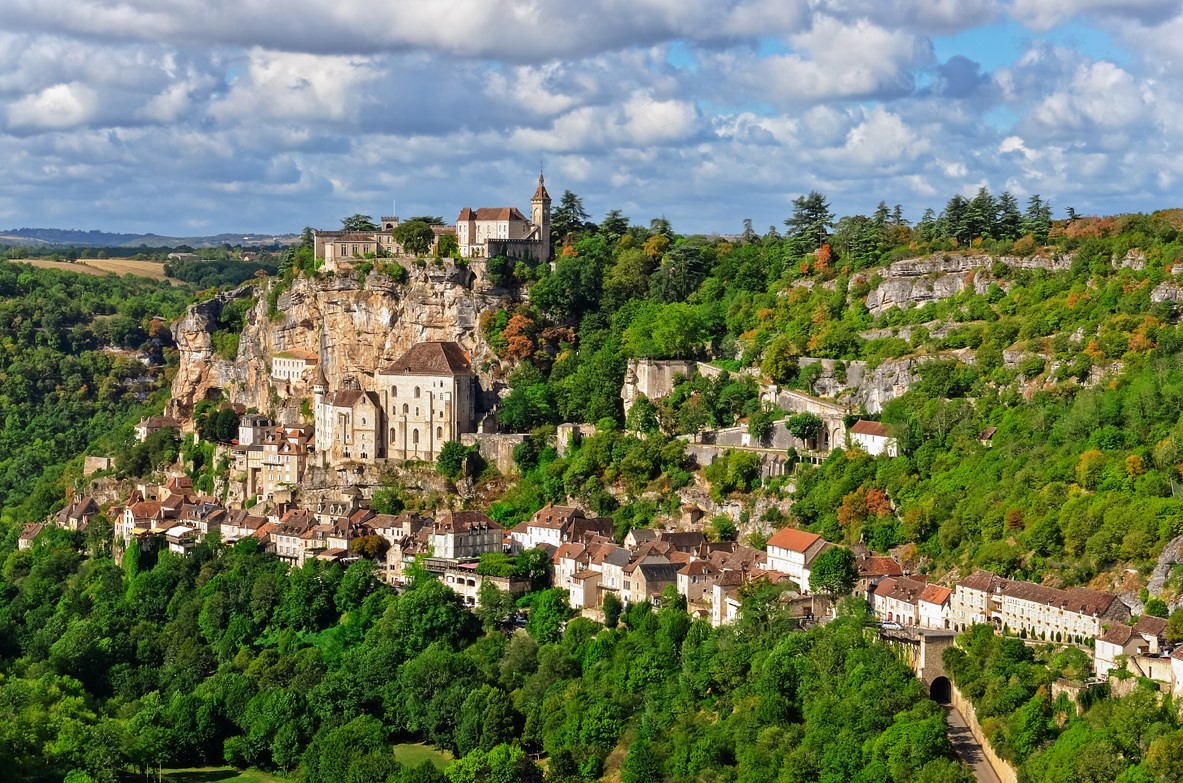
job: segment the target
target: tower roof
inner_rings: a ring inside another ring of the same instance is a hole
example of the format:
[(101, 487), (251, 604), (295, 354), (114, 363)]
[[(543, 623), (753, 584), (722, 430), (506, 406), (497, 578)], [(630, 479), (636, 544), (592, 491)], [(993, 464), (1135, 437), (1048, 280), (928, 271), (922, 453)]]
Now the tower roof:
[(538, 186), (534, 195), (532, 201), (544, 200), (547, 201), (551, 200), (544, 184), (544, 176), (540, 173), (538, 181)]

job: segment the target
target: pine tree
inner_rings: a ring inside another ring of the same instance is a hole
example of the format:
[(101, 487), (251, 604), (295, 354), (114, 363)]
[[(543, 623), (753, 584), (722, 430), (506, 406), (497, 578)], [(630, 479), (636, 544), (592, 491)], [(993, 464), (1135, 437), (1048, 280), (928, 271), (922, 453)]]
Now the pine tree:
[(813, 190), (808, 195), (799, 197), (793, 201), (793, 215), (784, 221), (789, 230), (787, 237), (791, 247), (797, 255), (805, 255), (816, 250), (826, 243), (834, 224), (834, 217), (824, 196)]
[(1037, 242), (1046, 243), (1050, 229), (1052, 208), (1049, 203), (1044, 202), (1038, 194), (1034, 194), (1029, 199), (1027, 209), (1022, 220), (1020, 229), (1023, 234), (1030, 234)]
[(1011, 193), (1005, 191), (998, 197), (997, 208), (997, 239), (1017, 240), (1021, 235), (1021, 228), (1022, 216), (1016, 199)]

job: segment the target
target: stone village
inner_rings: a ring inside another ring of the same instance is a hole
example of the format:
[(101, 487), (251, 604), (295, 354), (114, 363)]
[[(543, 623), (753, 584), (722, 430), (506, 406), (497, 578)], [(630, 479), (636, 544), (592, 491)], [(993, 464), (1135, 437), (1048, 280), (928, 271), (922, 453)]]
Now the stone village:
[[(771, 534), (764, 549), (708, 540), (703, 527), (704, 508), (690, 503), (662, 529), (636, 529), (616, 541), (613, 523), (574, 507), (549, 505), (508, 531), (479, 509), (385, 515), (369, 510), (371, 486), (346, 480), (327, 491), (301, 492), (312, 472), (348, 476), (367, 466), (436, 460), (446, 443), (457, 441), (475, 448), (504, 473), (515, 469), (508, 453), (526, 436), (499, 432), (471, 352), (454, 339), (409, 339), (364, 373), (336, 350), (328, 324), (304, 324), (317, 342), (280, 346), (270, 355), (265, 385), (276, 399), (311, 404), (310, 422), (272, 416), (242, 411), (236, 442), (223, 450), (231, 476), (221, 498), (198, 493), (179, 471), (160, 484), (143, 483), (104, 510), (113, 524), (115, 548), (165, 549), (183, 557), (212, 533), (225, 545), (251, 538), (295, 568), (313, 559), (347, 564), (363, 556), (358, 541), (382, 541), (377, 566), (383, 580), (398, 587), (414, 568), (425, 568), (474, 606), (485, 580), (517, 597), (530, 589), (530, 580), (477, 574), (481, 555), (541, 550), (548, 562), (552, 586), (567, 590), (573, 610), (598, 618), (606, 595), (613, 594), (623, 604), (659, 600), (668, 589), (684, 596), (691, 612), (719, 626), (737, 618), (743, 586), (763, 580), (788, 586), (785, 599), (802, 618), (832, 611), (810, 583), (813, 564), (832, 545), (814, 533), (786, 527)], [(984, 570), (940, 584), (910, 570), (905, 559), (854, 548), (859, 577), (854, 589), (884, 626), (954, 633), (980, 622), (1021, 638), (1091, 647), (1098, 679), (1124, 671), (1159, 682), (1163, 690), (1183, 696), (1183, 645), (1171, 650), (1164, 637), (1166, 621), (1144, 615), (1133, 622), (1130, 608), (1116, 595), (1082, 588), (1064, 590), (1002, 578)], [(881, 423), (857, 418), (852, 407), (758, 380), (762, 401), (786, 413), (811, 413), (823, 422), (818, 435), (805, 443), (780, 426), (763, 442), (754, 442), (745, 427), (709, 431), (687, 441), (687, 455), (705, 467), (731, 448), (757, 453), (764, 477), (786, 474), (790, 447), (815, 460), (842, 448), (895, 457), (897, 444)], [(550, 259), (550, 197), (540, 176), (528, 219), (514, 207), (462, 209), (452, 227), (435, 227), (435, 238), (454, 232), (462, 258), (528, 258), (541, 263)], [(382, 217), (379, 230), (369, 233), (317, 231), (314, 250), (328, 272), (344, 272), (368, 255), (399, 256), (396, 217)], [(628, 366), (621, 395), (625, 411), (639, 400), (668, 396), (678, 376), (722, 373), (718, 367), (690, 361), (633, 361)], [(48, 525), (85, 531), (101, 504), (84, 492), (50, 520), (25, 526), (19, 546), (29, 548)], [(179, 406), (170, 406), (170, 415), (145, 418), (135, 432), (140, 440), (163, 428), (191, 429)], [(560, 451), (589, 432), (587, 424), (559, 427)], [(978, 437), (987, 446), (992, 431)]]

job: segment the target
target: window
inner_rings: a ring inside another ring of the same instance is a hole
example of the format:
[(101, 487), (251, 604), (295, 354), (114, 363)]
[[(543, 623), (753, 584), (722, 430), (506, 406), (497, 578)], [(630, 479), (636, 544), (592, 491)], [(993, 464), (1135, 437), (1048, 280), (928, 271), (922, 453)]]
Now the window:
[(418, 398), (421, 396), (421, 392), (420, 387), (416, 386), (413, 393), (414, 398)]
[(396, 441), (397, 437), (397, 427), (391, 427), (389, 433), (389, 442), (393, 445)]
[(402, 411), (403, 415), (407, 415), (409, 412), (409, 405), (405, 403), (404, 403), (402, 407)]
[(442, 434), (442, 427), (437, 426), (436, 431), (436, 438), (438, 439), (442, 439), (443, 435)]
[(412, 435), (412, 442), (416, 447), (419, 443), (419, 432), (417, 428), (414, 428)]

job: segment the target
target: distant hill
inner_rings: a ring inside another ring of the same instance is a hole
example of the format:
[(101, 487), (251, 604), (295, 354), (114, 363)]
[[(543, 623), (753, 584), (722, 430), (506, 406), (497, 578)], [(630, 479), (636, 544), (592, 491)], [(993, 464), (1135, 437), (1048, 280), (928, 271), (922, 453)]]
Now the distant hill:
[(226, 244), (248, 246), (288, 244), (301, 238), (298, 234), (285, 234), (281, 235), (242, 233), (223, 233), (214, 235), (185, 237), (172, 237), (150, 234), (113, 233), (96, 230), (82, 230), (47, 228), (22, 228), (0, 230), (0, 244), (18, 245), (110, 247), (138, 247), (142, 245), (152, 247), (188, 245), (195, 248)]

